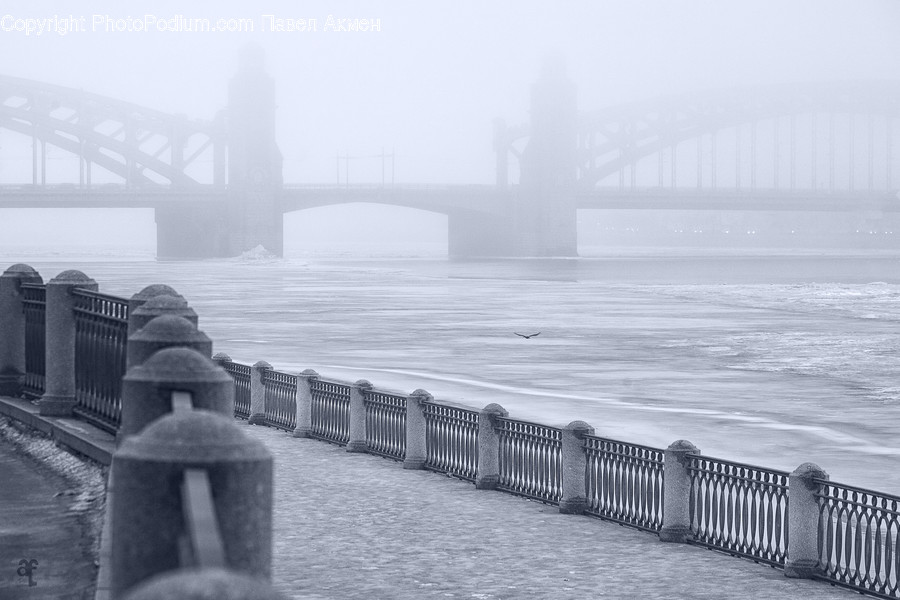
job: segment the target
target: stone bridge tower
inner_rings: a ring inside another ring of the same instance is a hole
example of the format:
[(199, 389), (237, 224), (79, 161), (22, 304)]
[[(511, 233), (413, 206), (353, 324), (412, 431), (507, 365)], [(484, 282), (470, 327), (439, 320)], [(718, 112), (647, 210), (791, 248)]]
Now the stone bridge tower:
[(276, 141), (275, 110), (276, 112), (274, 80), (265, 72), (263, 51), (259, 46), (251, 45), (243, 49), (238, 71), (229, 84), (226, 122), (228, 139), (228, 219), (230, 231), (227, 256), (234, 256), (260, 245), (270, 252), (279, 256), (283, 255), (283, 214), (280, 202), (280, 193), (282, 186), (282, 157)]
[(577, 256), (576, 205), (575, 201), (577, 133), (577, 111), (576, 88), (566, 75), (564, 63), (558, 59), (545, 62), (540, 78), (533, 86), (531, 96), (531, 135), (522, 157), (519, 195), (514, 216), (514, 254), (521, 256)]

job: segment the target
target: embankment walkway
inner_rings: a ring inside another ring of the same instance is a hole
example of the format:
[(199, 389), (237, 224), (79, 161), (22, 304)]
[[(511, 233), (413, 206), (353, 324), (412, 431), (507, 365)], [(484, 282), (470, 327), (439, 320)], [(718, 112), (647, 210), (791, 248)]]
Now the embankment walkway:
[(589, 517), (558, 514), (557, 508), (496, 491), (478, 491), (473, 484), (431, 472), (404, 470), (399, 463), (373, 455), (348, 453), (344, 448), (311, 439), (298, 439), (283, 431), (238, 421), (245, 432), (266, 444), (275, 457), (275, 492), (273, 585), (293, 599), (413, 599), (426, 598), (539, 599), (637, 598), (644, 599), (849, 599), (860, 595), (822, 582), (785, 578), (783, 571), (697, 547), (659, 542), (657, 536)]

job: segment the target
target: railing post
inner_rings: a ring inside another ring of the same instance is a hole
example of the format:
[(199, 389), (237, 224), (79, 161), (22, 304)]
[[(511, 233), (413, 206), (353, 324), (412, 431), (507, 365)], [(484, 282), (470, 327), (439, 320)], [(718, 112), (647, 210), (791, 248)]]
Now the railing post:
[(153, 318), (164, 315), (170, 315), (185, 318), (197, 327), (199, 322), (196, 312), (190, 307), (185, 299), (179, 295), (160, 294), (147, 299), (140, 307), (135, 309), (133, 313), (129, 313), (129, 330), (133, 327), (134, 331), (138, 331), (148, 324)]
[(46, 288), (46, 368), (45, 392), (38, 403), (40, 414), (46, 416), (70, 416), (76, 403), (75, 346), (76, 337), (74, 305), (75, 301), (72, 291), (77, 288), (93, 291), (98, 291), (98, 284), (82, 272), (75, 270), (66, 270), (48, 282)]
[(304, 438), (310, 437), (310, 433), (312, 428), (312, 392), (311, 388), (312, 382), (318, 378), (318, 373), (311, 369), (307, 369), (300, 373), (297, 377), (296, 414), (296, 423), (293, 437)]
[(784, 569), (785, 576), (793, 578), (810, 578), (820, 571), (818, 547), (819, 523), (819, 510), (817, 494), (820, 490), (820, 485), (816, 480), (828, 480), (830, 475), (813, 463), (804, 463), (790, 474), (788, 482), (789, 503), (788, 508), (788, 538), (789, 542)]
[(252, 366), (250, 392), (250, 414), (248, 420), (249, 424), (260, 424), (264, 425), (267, 423), (265, 409), (265, 391), (264, 376), (265, 372), (272, 369), (271, 365), (264, 361), (259, 361)]
[(212, 356), (212, 361), (224, 369), (224, 365), (232, 362), (232, 361), (229, 355), (223, 352), (219, 352)]
[(23, 264), (15, 264), (8, 268), (0, 277), (0, 396), (20, 396), (26, 371), (25, 317), (23, 308), (21, 287), (22, 283), (43, 283), (41, 276), (30, 266)]
[(112, 458), (111, 474), (115, 487), (110, 508), (113, 527), (111, 541), (111, 590), (113, 598), (121, 598), (126, 591), (153, 576), (179, 567), (180, 542), (186, 532), (181, 486), (185, 471), (190, 468), (207, 470), (212, 501), (224, 548), (225, 567), (250, 576), (266, 580), (270, 578), (272, 553), (273, 463), (271, 454), (262, 443), (249, 437), (230, 418), (205, 410), (191, 410), (166, 415), (146, 427), (140, 434), (128, 437)]
[(593, 435), (595, 431), (593, 427), (582, 421), (573, 421), (561, 430), (562, 493), (559, 505), (559, 512), (565, 514), (582, 514), (588, 508), (586, 477), (586, 456), (584, 446), (584, 436)]
[(133, 334), (129, 336), (126, 349), (126, 369), (141, 364), (154, 353), (166, 347), (178, 346), (189, 347), (208, 357), (212, 354), (212, 341), (191, 322), (181, 317), (170, 315), (163, 315), (154, 318)]
[(692, 537), (691, 526), (690, 496), (691, 492), (691, 473), (689, 468), (692, 455), (700, 455), (700, 450), (687, 440), (678, 440), (670, 445), (665, 451), (664, 458), (664, 492), (663, 523), (659, 533), (659, 540), (667, 542), (683, 543)]
[(366, 439), (366, 421), (365, 392), (369, 390), (373, 387), (371, 383), (366, 380), (359, 380), (350, 387), (349, 420), (349, 439), (346, 447), (346, 451), (351, 452), (366, 452), (367, 448)]
[(406, 428), (405, 455), (403, 463), (403, 469), (423, 469), (427, 458), (426, 435), (425, 405), (433, 400), (433, 396), (423, 389), (417, 389), (407, 397), (406, 408)]
[(165, 295), (181, 297), (174, 289), (167, 285), (161, 284), (154, 284), (146, 287), (131, 297), (128, 302), (128, 313), (129, 317), (128, 324), (128, 337), (140, 329), (135, 318), (135, 312), (149, 300), (156, 296)]
[(206, 595), (194, 595), (191, 597), (198, 600), (202, 598), (221, 598), (221, 590), (227, 590), (228, 600), (287, 600), (286, 596), (275, 590), (267, 583), (257, 578), (218, 568), (204, 568), (200, 569), (177, 570), (153, 577), (131, 589), (122, 600), (168, 600), (185, 597), (186, 590), (206, 590)]
[(498, 486), (500, 475), (499, 466), (499, 435), (496, 430), (496, 423), (498, 418), (504, 418), (508, 416), (508, 412), (499, 404), (493, 403), (486, 406), (481, 412), (479, 416), (478, 436), (477, 440), (478, 448), (478, 463), (475, 483), (476, 489), (494, 489)]
[(171, 391), (176, 390), (192, 393), (193, 407), (220, 413), (230, 418), (234, 416), (234, 383), (230, 375), (201, 353), (186, 347), (169, 347), (158, 351), (140, 364), (130, 368), (123, 379), (122, 394), (123, 398), (121, 425), (116, 439), (120, 442), (126, 437), (138, 433), (155, 420), (171, 412)]

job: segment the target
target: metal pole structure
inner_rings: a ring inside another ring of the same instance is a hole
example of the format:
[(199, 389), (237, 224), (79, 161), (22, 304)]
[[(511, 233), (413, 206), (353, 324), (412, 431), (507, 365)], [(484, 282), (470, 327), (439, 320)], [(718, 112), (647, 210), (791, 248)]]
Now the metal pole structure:
[(893, 122), (891, 118), (885, 115), (886, 125), (886, 190), (892, 190), (892, 144)]
[(833, 193), (835, 189), (835, 154), (836, 150), (835, 135), (835, 115), (832, 111), (830, 115), (830, 136), (829, 144), (830, 142), (829, 163), (829, 183), (830, 191)]
[(394, 187), (395, 183), (395, 151), (396, 150), (392, 149), (391, 157), (392, 167), (392, 188)]
[(736, 188), (740, 190), (741, 184), (741, 127), (739, 124), (736, 128)]
[(32, 144), (33, 174), (33, 179), (32, 184), (36, 186), (38, 181), (37, 172), (38, 159), (37, 156), (38, 149), (37, 144), (37, 125), (33, 123)]
[(874, 152), (875, 154), (874, 145), (874, 117), (871, 113), (868, 118), (868, 188), (870, 191), (874, 189)]
[(795, 115), (790, 115), (790, 189), (795, 190), (796, 162), (796, 122)]
[(750, 189), (756, 189), (756, 157), (757, 123), (755, 120), (751, 125), (750, 154)]
[(778, 190), (779, 184), (779, 124), (777, 116), (773, 121), (773, 187)]
[(676, 184), (676, 175), (677, 143), (673, 142), (671, 149), (671, 188), (675, 190)]
[(818, 189), (817, 174), (817, 116), (814, 112), (811, 116), (811, 187), (813, 190)]
[(713, 131), (711, 134), (711, 186), (714, 190), (717, 185), (716, 180), (717, 154), (716, 147), (717, 135), (717, 131)]
[(384, 188), (385, 186), (385, 151), (383, 146), (381, 151), (382, 173), (382, 178), (381, 187)]
[(43, 140), (41, 140), (41, 185), (46, 187), (46, 142)]
[(702, 188), (702, 134), (697, 137), (697, 187), (698, 189)]
[(350, 158), (349, 155), (349, 151), (346, 152), (345, 161), (345, 185), (348, 190), (349, 188), (349, 162)]

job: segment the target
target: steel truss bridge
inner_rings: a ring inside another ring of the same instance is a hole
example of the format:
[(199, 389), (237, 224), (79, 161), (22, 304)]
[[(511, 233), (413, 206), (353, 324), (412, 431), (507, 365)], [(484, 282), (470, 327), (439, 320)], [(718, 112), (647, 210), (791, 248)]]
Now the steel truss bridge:
[[(574, 154), (574, 207), (596, 209), (825, 210), (900, 211), (900, 152), (896, 151), (900, 125), (900, 81), (854, 81), (850, 82), (760, 86), (680, 95), (611, 107), (578, 115)], [(12, 77), (0, 77), (0, 128), (31, 139), (31, 183), (0, 186), (0, 207), (205, 207), (213, 209), (230, 195), (228, 119), (221, 113), (213, 120), (188, 119), (78, 90)], [(280, 212), (351, 202), (373, 202), (452, 214), (502, 214), (520, 191), (510, 175), (525, 168), (521, 159), (530, 141), (529, 124), (509, 127), (499, 120), (493, 133), (497, 159), (496, 185), (394, 186), (288, 185), (266, 181), (264, 185), (275, 189)], [(48, 149), (55, 147), (74, 158), (71, 181), (61, 184), (49, 172)]]

